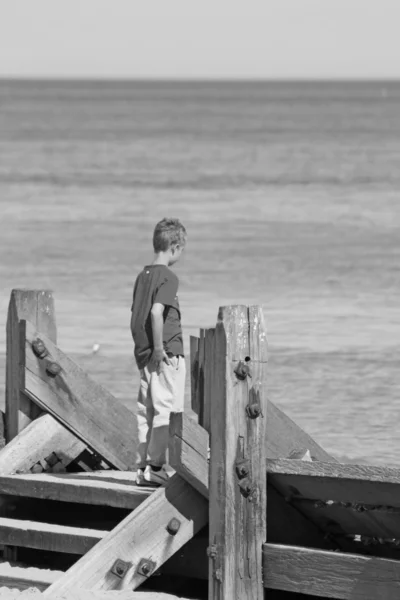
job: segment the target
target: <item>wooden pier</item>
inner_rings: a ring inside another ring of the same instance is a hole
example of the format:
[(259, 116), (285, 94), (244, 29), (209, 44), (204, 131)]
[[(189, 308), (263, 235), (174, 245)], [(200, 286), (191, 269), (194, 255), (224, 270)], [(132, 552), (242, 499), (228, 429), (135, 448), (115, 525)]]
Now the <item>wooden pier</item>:
[(171, 476), (166, 486), (156, 489), (136, 486), (134, 468), (136, 419), (133, 413), (96, 382), (58, 347), (53, 295), (45, 290), (12, 290), (8, 312), (5, 420), (6, 445), (0, 452), (0, 541), (4, 562), (0, 564), (0, 587), (38, 587), (48, 599), (81, 591), (122, 591), (124, 600), (137, 597), (133, 590), (191, 591), (190, 597), (214, 600), (280, 600), (320, 598), (351, 600), (395, 600), (400, 594), (400, 469), (340, 464), (267, 398), (267, 337), (261, 307), (254, 306), (220, 307), (215, 328), (202, 330), (190, 340), (191, 415), (179, 412), (171, 415), (169, 453)]

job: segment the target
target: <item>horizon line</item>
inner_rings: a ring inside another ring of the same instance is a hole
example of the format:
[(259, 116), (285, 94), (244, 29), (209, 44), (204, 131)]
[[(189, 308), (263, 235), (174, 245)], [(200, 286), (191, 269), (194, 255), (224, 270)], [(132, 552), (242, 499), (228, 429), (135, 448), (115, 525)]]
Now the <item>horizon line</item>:
[(379, 83), (387, 82), (392, 83), (400, 82), (400, 76), (376, 76), (370, 77), (352, 76), (328, 77), (324, 76), (306, 77), (256, 77), (240, 76), (236, 77), (216, 76), (209, 77), (195, 76), (166, 77), (164, 76), (119, 76), (107, 75), (103, 76), (87, 75), (6, 75), (0, 74), (0, 81), (17, 82), (91, 82), (95, 83), (110, 82), (123, 82), (168, 83), (276, 83)]

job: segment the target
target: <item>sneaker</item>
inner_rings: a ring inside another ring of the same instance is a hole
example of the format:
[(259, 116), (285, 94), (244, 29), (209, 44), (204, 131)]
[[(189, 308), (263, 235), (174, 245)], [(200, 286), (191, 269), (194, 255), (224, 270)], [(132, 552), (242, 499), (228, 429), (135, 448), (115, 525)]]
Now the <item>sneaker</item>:
[(166, 483), (169, 479), (169, 477), (164, 466), (158, 471), (153, 470), (149, 464), (144, 471), (144, 485), (162, 485)]
[(144, 474), (144, 470), (139, 468), (137, 471), (136, 476), (136, 485), (145, 485)]

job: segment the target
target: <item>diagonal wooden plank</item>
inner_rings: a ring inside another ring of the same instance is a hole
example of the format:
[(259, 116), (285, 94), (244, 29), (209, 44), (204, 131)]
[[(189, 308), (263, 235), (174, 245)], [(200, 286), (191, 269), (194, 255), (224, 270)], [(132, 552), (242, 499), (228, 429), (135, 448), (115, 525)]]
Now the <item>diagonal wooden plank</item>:
[[(26, 320), (25, 325), (26, 349), (26, 361), (24, 373), (23, 391), (44, 410), (48, 412), (113, 466), (122, 470), (129, 470), (135, 464), (135, 433), (137, 425), (136, 416), (106, 390), (90, 378), (85, 372), (46, 337), (39, 333), (33, 325)], [(40, 336), (50, 355), (43, 359), (37, 358), (32, 348), (32, 344)], [(46, 370), (51, 363), (56, 363), (62, 370), (55, 376), (49, 376)]]
[[(147, 575), (149, 575), (193, 537), (207, 522), (208, 518), (208, 502), (178, 475), (174, 475), (164, 487), (158, 489), (71, 568), (56, 582), (47, 589), (44, 595), (52, 597), (76, 588), (93, 590), (136, 589), (147, 577), (138, 571), (140, 563), (143, 559), (154, 562), (154, 566)], [(117, 558), (129, 564), (127, 571), (122, 578), (112, 572), (112, 568)], [(169, 533), (168, 526), (172, 519), (179, 520), (179, 528), (175, 535)]]
[(343, 600), (382, 600), (398, 598), (399, 592), (400, 570), (400, 561), (380, 558), (372, 556), (364, 556), (318, 550), (300, 547), (293, 547), (264, 544), (264, 569), (265, 577), (264, 584), (266, 588), (286, 591)]
[(0, 474), (25, 473), (29, 471), (33, 465), (55, 452), (63, 465), (67, 466), (77, 458), (87, 446), (48, 414), (43, 414), (33, 421), (6, 445), (0, 452)]

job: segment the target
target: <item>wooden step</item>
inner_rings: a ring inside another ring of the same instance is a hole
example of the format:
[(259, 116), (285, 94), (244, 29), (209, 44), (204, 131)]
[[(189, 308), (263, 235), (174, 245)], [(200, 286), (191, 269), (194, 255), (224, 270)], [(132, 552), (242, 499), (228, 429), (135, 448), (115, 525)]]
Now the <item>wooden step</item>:
[(90, 549), (108, 533), (108, 531), (59, 525), (33, 521), (4, 518), (0, 518), (0, 544), (10, 546), (25, 547), (43, 550), (83, 555)]
[(10, 588), (16, 588), (22, 591), (31, 587), (35, 587), (42, 591), (46, 589), (63, 575), (63, 571), (45, 569), (41, 569), (33, 567), (28, 567), (17, 565), (13, 565), (7, 562), (0, 562), (0, 588), (4, 586)]
[(108, 506), (132, 510), (136, 508), (154, 491), (154, 487), (140, 487), (135, 485), (132, 480), (133, 476), (114, 480), (110, 479), (106, 480), (94, 477), (77, 477), (72, 475), (40, 473), (42, 474), (27, 474), (0, 476), (0, 494), (41, 499), (88, 504)]

